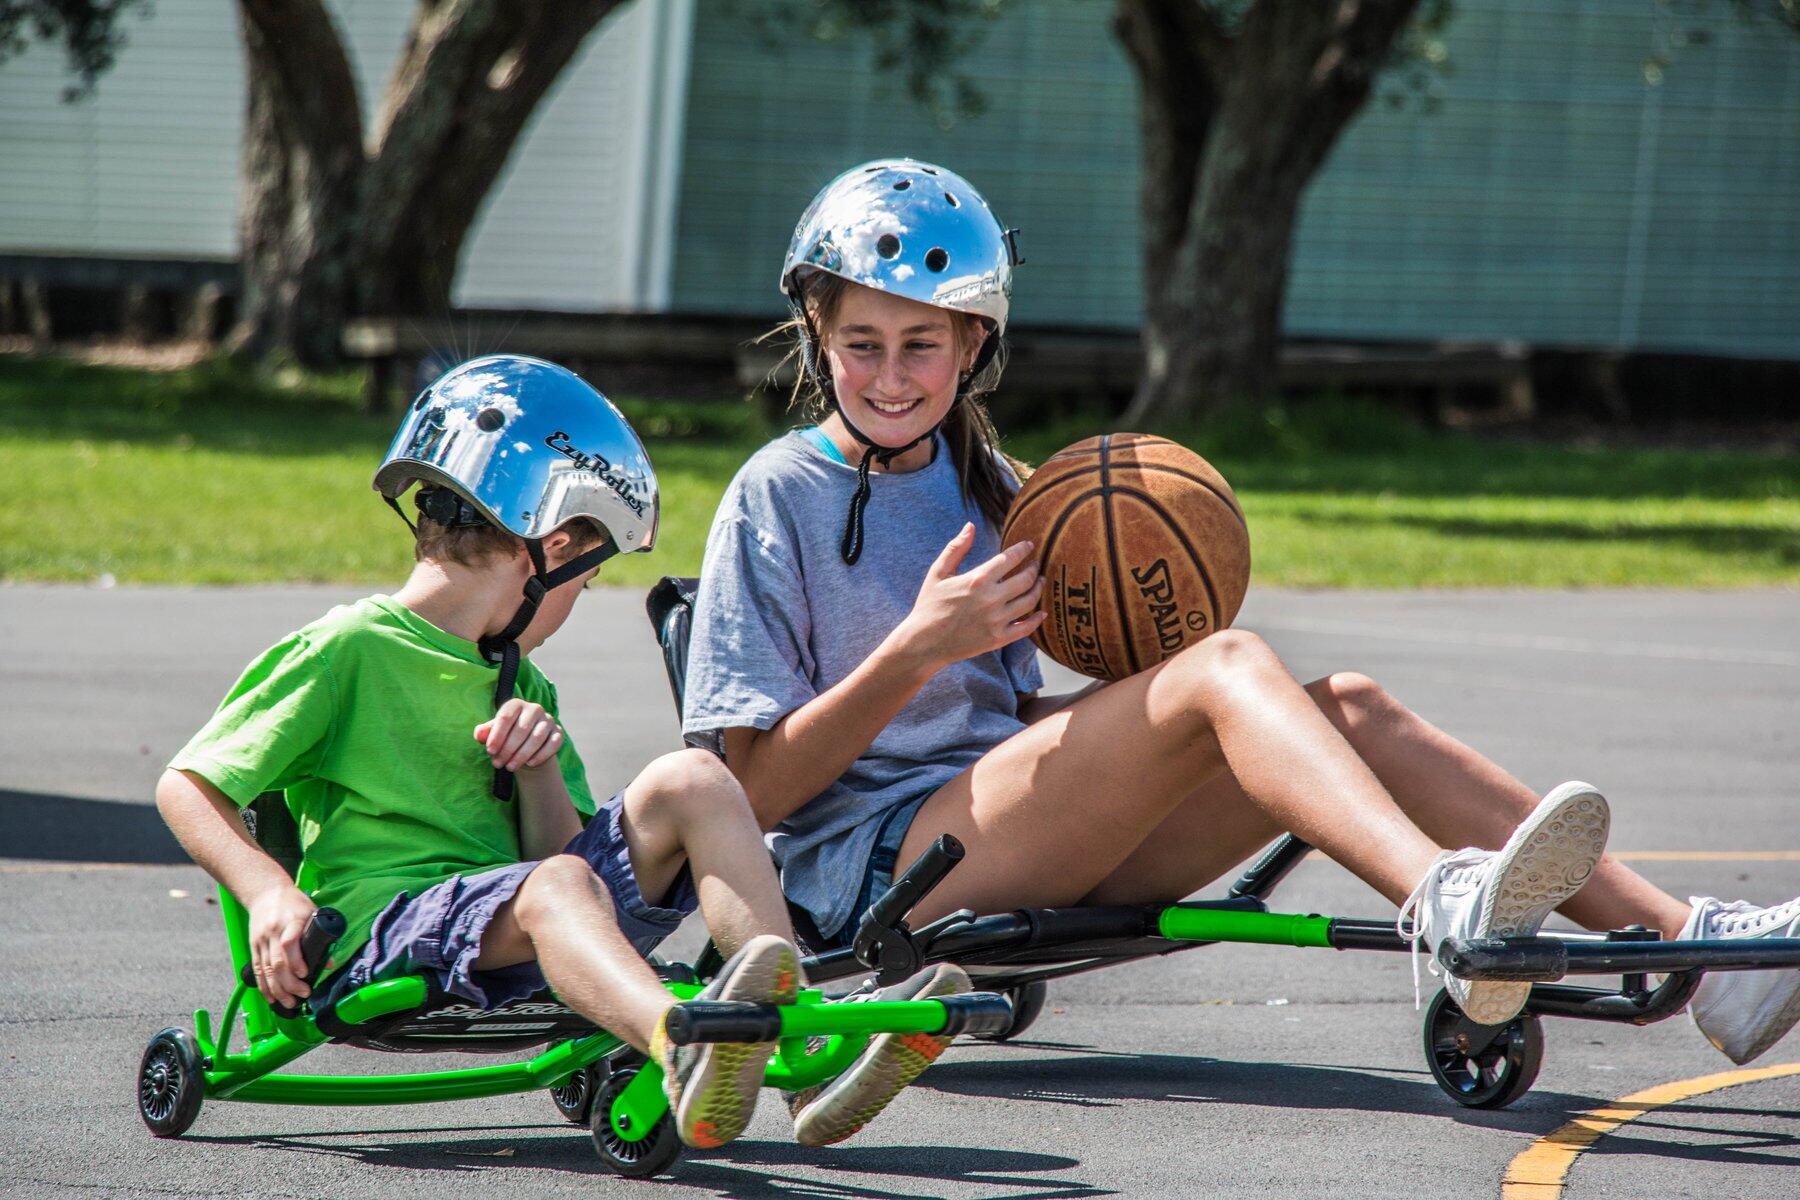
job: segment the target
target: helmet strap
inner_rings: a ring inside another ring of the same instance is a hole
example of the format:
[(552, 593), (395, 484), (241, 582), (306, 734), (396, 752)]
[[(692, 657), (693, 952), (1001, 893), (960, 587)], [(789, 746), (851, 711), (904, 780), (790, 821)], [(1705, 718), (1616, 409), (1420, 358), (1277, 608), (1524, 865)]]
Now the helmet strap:
[[(481, 638), (477, 645), (484, 658), (499, 667), (494, 697), (496, 711), (513, 697), (520, 659), (517, 640), (534, 618), (545, 595), (549, 590), (578, 577), (618, 553), (617, 543), (609, 536), (606, 542), (581, 554), (552, 570), (548, 570), (541, 539), (524, 539), (535, 571), (523, 585), (523, 601), (506, 627), (501, 632)], [(515, 796), (513, 772), (495, 768), (491, 793), (496, 800), (509, 801)]]

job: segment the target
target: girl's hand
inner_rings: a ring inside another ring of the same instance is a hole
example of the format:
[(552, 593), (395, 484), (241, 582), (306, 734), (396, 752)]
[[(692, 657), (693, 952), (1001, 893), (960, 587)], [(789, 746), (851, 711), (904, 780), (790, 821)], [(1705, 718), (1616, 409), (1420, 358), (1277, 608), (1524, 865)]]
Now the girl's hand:
[(297, 1007), (299, 1000), (311, 994), (310, 982), (305, 978), (306, 967), (300, 946), (303, 933), (316, 908), (314, 902), (294, 885), (272, 888), (249, 904), (249, 935), (254, 976), (264, 1000), (288, 1008)]
[(974, 524), (967, 524), (946, 546), (928, 572), (912, 611), (896, 631), (902, 646), (937, 668), (991, 651), (1030, 635), (1047, 616), (1039, 607), (1043, 586), (1031, 541), (1019, 542), (963, 574), (956, 573), (975, 541)]
[(504, 704), (492, 719), (477, 726), (473, 732), (474, 738), (485, 746), (495, 767), (514, 772), (535, 768), (554, 761), (564, 739), (563, 732), (542, 706), (515, 697)]

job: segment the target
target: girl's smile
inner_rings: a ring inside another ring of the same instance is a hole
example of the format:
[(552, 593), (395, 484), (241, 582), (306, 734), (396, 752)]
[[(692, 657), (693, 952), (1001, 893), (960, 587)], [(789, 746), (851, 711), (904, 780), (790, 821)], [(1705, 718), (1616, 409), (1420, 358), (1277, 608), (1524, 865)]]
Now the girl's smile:
[[(969, 367), (979, 343), (965, 344), (947, 311), (860, 285), (850, 285), (827, 322), (821, 338), (843, 417), (880, 446), (896, 449), (924, 437), (945, 419), (955, 401), (960, 374)], [(859, 462), (864, 450), (835, 413), (821, 426), (837, 442), (847, 461)], [(931, 460), (931, 445), (923, 444), (892, 460), (887, 469), (897, 471), (916, 469)]]

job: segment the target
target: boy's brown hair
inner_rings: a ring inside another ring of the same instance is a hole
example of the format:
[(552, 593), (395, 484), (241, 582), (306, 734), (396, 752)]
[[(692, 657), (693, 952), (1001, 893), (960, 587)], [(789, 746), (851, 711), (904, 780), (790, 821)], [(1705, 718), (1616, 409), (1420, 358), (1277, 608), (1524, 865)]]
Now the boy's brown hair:
[[(492, 524), (447, 526), (421, 513), (417, 517), (414, 553), (416, 561), (435, 560), (473, 568), (482, 567), (497, 559), (509, 559), (525, 550), (525, 544), (519, 537)], [(571, 536), (565, 557), (572, 557), (603, 543), (607, 536), (598, 524), (582, 516), (558, 527)]]

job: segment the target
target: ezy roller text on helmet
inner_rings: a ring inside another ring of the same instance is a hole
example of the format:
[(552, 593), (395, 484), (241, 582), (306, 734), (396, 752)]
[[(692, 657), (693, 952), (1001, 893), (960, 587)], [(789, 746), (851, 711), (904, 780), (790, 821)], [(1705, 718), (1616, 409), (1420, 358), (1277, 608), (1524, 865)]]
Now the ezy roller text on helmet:
[(798, 222), (782, 270), (780, 285), (801, 327), (803, 368), (833, 406), (851, 434), (866, 447), (841, 549), (845, 562), (854, 564), (860, 556), (870, 461), (888, 462), (936, 433), (936, 426), (901, 446), (882, 446), (855, 427), (844, 411), (820, 356), (820, 342), (804, 303), (804, 280), (820, 272), (917, 302), (980, 318), (989, 334), (958, 388), (957, 401), (998, 350), (1009, 311), (1012, 268), (1019, 264), (1014, 231), (1003, 227), (985, 200), (964, 178), (943, 168), (908, 158), (871, 162), (845, 172), (819, 192)]
[[(447, 372), (414, 401), (373, 480), (373, 487), (406, 520), (397, 500), (417, 481), (419, 511), (446, 526), (490, 523), (523, 539), (534, 567), (519, 608), (505, 629), (480, 641), (482, 655), (500, 668), (494, 700), (497, 708), (511, 697), (518, 667), (517, 639), (530, 623), (546, 591), (582, 575), (616, 553), (652, 549), (656, 535), (660, 502), (655, 474), (640, 440), (622, 415), (601, 393), (564, 367), (525, 356), (499, 355), (474, 359)], [(606, 541), (553, 570), (547, 569), (542, 538), (577, 518), (590, 518), (606, 531)], [(496, 770), (494, 794), (502, 800), (512, 796), (511, 774)]]

